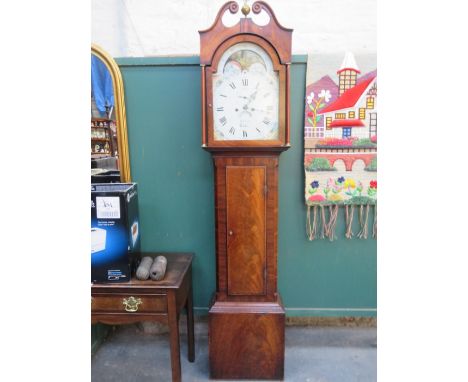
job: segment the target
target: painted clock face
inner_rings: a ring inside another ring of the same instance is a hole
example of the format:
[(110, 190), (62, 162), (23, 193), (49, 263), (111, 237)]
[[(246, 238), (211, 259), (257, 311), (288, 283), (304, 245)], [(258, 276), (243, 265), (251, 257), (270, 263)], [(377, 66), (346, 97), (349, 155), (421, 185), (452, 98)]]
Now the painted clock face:
[(234, 45), (225, 51), (220, 60), (216, 72), (213, 76), (213, 112), (214, 140), (274, 140), (279, 139), (278, 123), (279, 115), (279, 82), (278, 73), (274, 71), (272, 61), (266, 52), (256, 44), (245, 42)]

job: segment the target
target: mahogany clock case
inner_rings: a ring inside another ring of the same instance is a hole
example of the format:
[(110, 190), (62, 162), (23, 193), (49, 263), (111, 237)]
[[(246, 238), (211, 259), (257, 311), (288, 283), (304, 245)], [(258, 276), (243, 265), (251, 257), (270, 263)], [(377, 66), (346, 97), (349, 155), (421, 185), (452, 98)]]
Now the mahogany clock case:
[(239, 157), (230, 153), (215, 153), (213, 157), (215, 166), (217, 281), (217, 291), (209, 312), (209, 352), (211, 377), (222, 379), (282, 379), (284, 374), (285, 328), (285, 311), (277, 290), (277, 243), (278, 165), (279, 153), (248, 153)]
[(217, 274), (217, 301), (258, 301), (272, 302), (277, 300), (277, 238), (278, 172), (278, 155), (265, 153), (257, 155), (235, 156), (216, 153), (213, 157), (215, 168), (215, 190)]
[[(284, 348), (285, 312), (277, 289), (278, 167), (280, 153), (289, 148), (289, 75), (292, 29), (281, 27), (269, 5), (261, 1), (254, 2), (251, 9), (257, 14), (264, 10), (271, 19), (267, 25), (259, 26), (249, 17), (242, 18), (236, 25), (229, 27), (223, 26), (222, 17), (227, 10), (236, 14), (239, 8), (236, 2), (232, 1), (222, 6), (213, 25), (208, 29), (200, 32), (200, 60), (202, 68), (202, 148), (212, 152), (215, 171), (216, 260), (217, 278), (216, 290), (209, 312), (209, 353), (211, 378), (224, 379), (282, 379), (284, 374)], [(249, 42), (257, 45), (267, 53), (279, 78), (278, 117), (278, 140), (214, 140), (213, 76), (220, 60), (226, 50), (241, 42)]]

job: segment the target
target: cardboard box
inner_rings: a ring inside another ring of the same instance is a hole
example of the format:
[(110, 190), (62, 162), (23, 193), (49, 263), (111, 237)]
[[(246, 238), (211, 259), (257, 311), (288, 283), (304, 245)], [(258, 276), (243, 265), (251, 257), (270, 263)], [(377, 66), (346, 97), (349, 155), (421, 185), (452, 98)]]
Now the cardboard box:
[(91, 282), (125, 282), (129, 281), (134, 270), (140, 249), (140, 242), (138, 212), (138, 196), (136, 183), (100, 183), (91, 185)]

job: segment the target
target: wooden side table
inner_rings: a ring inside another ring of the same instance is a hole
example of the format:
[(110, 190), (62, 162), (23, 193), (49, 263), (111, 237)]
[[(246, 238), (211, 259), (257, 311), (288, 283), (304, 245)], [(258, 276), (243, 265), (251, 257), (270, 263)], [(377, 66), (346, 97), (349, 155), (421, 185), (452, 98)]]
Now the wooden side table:
[(170, 337), (172, 380), (177, 382), (181, 380), (179, 332), (178, 324), (181, 310), (185, 308), (187, 312), (188, 358), (191, 363), (195, 361), (194, 337), (193, 295), (192, 288), (192, 263), (193, 253), (145, 253), (141, 256), (153, 256), (164, 255), (168, 260), (165, 277), (162, 281), (143, 281), (133, 278), (127, 283), (91, 284), (92, 307), (91, 311), (92, 323), (119, 324), (125, 324), (143, 321), (154, 321), (168, 324)]

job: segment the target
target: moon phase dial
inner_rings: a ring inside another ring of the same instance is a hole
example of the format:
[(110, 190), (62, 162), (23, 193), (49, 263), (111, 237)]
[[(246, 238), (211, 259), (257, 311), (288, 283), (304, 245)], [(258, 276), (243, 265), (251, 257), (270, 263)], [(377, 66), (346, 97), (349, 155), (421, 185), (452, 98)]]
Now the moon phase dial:
[(246, 41), (232, 46), (224, 52), (217, 66), (217, 72), (213, 74), (213, 102), (214, 140), (278, 140), (279, 98), (279, 82), (278, 73), (274, 71), (271, 59), (261, 46)]

